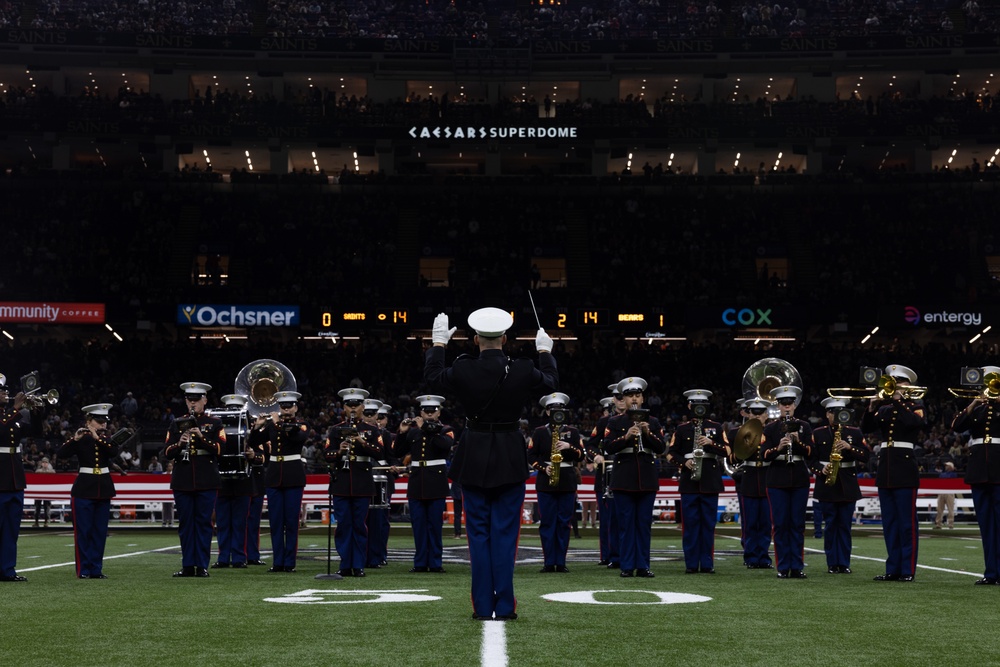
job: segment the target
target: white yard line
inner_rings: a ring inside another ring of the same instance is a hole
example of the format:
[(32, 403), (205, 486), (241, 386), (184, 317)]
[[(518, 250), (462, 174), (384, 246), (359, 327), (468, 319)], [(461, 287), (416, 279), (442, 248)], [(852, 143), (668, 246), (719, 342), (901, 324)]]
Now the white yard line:
[[(160, 552), (179, 549), (177, 545), (174, 546), (117, 555), (113, 556), (105, 556), (104, 561), (110, 560)], [(30, 568), (17, 568), (17, 573), (31, 572), (69, 566), (75, 566), (75, 561), (64, 563), (60, 563)]]
[(482, 621), (483, 630), (481, 652), (481, 667), (507, 667), (508, 663), (506, 644), (506, 622), (500, 621)]

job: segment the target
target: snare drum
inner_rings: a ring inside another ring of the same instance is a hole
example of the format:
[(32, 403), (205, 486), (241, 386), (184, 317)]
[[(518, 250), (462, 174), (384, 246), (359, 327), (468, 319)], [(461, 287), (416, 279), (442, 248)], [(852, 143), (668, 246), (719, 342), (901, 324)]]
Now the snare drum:
[(610, 499), (614, 497), (612, 486), (614, 463), (610, 461), (605, 461), (603, 465), (604, 469), (603, 477), (604, 481), (604, 491), (603, 498)]
[(390, 509), (390, 499), (391, 495), (389, 489), (389, 480), (387, 476), (383, 474), (373, 474), (373, 481), (375, 486), (375, 490), (373, 494), (370, 509)]
[(225, 454), (220, 456), (218, 465), (220, 476), (224, 478), (240, 478), (249, 476), (249, 460), (243, 455), (235, 455)]

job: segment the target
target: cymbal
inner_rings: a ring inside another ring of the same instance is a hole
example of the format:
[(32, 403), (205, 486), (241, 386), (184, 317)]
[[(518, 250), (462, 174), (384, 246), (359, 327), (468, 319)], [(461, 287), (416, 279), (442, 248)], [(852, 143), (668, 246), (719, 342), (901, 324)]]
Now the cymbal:
[(738, 430), (733, 443), (733, 450), (737, 459), (742, 460), (748, 459), (755, 455), (759, 448), (762, 436), (763, 427), (759, 421), (754, 418), (748, 421)]

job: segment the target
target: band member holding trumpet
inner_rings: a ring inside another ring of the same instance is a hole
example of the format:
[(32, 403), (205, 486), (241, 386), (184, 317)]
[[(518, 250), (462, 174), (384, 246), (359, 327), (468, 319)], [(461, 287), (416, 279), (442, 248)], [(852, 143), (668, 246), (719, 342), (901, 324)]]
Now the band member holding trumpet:
[(615, 458), (611, 487), (614, 493), (619, 526), (621, 557), (621, 577), (654, 577), (650, 564), (652, 512), (659, 485), (656, 457), (667, 451), (662, 429), (657, 419), (650, 417), (648, 411), (642, 408), (647, 381), (639, 377), (628, 377), (619, 382), (616, 392), (623, 395), (626, 406), (625, 414), (612, 417), (607, 424), (603, 445), (606, 454)]
[(174, 573), (173, 577), (209, 577), (208, 569), (211, 556), (212, 516), (221, 482), (217, 462), (226, 441), (226, 434), (221, 420), (205, 414), (207, 392), (211, 390), (211, 385), (199, 382), (186, 382), (179, 385), (185, 396), (188, 413), (172, 422), (168, 428), (163, 456), (174, 461), (171, 483), (178, 515), (182, 557), (182, 569)]
[[(387, 545), (389, 534), (389, 508), (376, 507), (379, 499), (378, 478), (374, 475), (372, 480), (376, 481), (376, 490), (366, 518), (366, 525), (368, 532), (368, 540), (366, 556), (366, 568), (379, 569), (387, 560)], [(369, 398), (364, 401), (362, 413), (362, 420), (376, 429), (382, 438), (382, 451), (374, 462), (387, 484), (392, 478), (390, 468), (395, 467), (390, 465), (392, 438), (392, 434), (382, 427), (379, 416), (384, 404), (381, 400)], [(389, 486), (388, 492), (391, 498), (392, 487)]]
[(667, 459), (680, 469), (679, 491), (681, 496), (682, 520), (682, 542), (687, 574), (702, 573), (714, 574), (714, 537), (717, 520), (719, 494), (723, 492), (722, 467), (717, 460), (730, 455), (721, 424), (707, 418), (712, 392), (700, 388), (684, 391), (691, 419), (678, 425), (670, 441)]
[(22, 436), (27, 435), (27, 429), (21, 422), (21, 410), (26, 404), (25, 392), (18, 392), (12, 401), (9, 401), (9, 391), (5, 375), (0, 375), (0, 436), (0, 582), (25, 582), (26, 578), (16, 573), (17, 542), (19, 534), (26, 482), (20, 443)]
[(601, 404), (605, 411), (596, 423), (587, 446), (588, 457), (595, 465), (595, 493), (598, 506), (600, 564), (614, 570), (620, 567), (620, 550), (617, 518), (614, 508), (614, 497), (609, 485), (610, 477), (613, 472), (613, 460), (604, 458), (603, 439), (609, 419), (618, 414), (624, 414), (625, 408), (624, 398), (617, 391), (617, 382), (608, 386), (611, 396), (601, 399)]
[[(253, 490), (253, 480), (249, 474), (243, 474), (239, 466), (234, 466), (232, 470), (220, 464), (221, 484), (215, 508), (218, 554), (216, 562), (211, 565), (213, 569), (233, 567), (239, 569), (247, 568), (247, 524)], [(223, 462), (235, 460), (247, 465), (263, 463), (263, 453), (254, 453), (249, 444), (249, 433), (244, 433), (245, 422), (243, 428), (238, 427), (228, 432), (221, 458)], [(247, 397), (230, 393), (221, 398), (223, 405), (230, 409), (240, 410), (245, 409)]]
[(861, 430), (851, 425), (853, 415), (847, 408), (847, 399), (829, 397), (821, 401), (828, 424), (813, 430), (814, 451), (810, 466), (816, 476), (813, 494), (813, 512), (821, 511), (824, 525), (824, 547), (829, 573), (851, 574), (850, 561), (852, 545), (851, 528), (856, 502), (863, 497), (857, 479), (857, 464), (866, 461), (870, 453)]
[(534, 430), (528, 442), (528, 456), (531, 467), (537, 471), (535, 482), (540, 520), (539, 533), (543, 550), (544, 564), (540, 572), (568, 572), (566, 560), (570, 539), (570, 528), (576, 508), (576, 495), (577, 485), (576, 464), (586, 458), (578, 429), (567, 425), (569, 396), (563, 393), (555, 392), (542, 397), (539, 402), (549, 417), (549, 423)]
[[(744, 565), (749, 569), (773, 569), (772, 560), (769, 554), (772, 535), (772, 525), (770, 505), (767, 494), (766, 473), (772, 462), (764, 460), (760, 441), (768, 416), (769, 403), (757, 397), (743, 400), (741, 414), (747, 420), (744, 425), (727, 435), (734, 452), (746, 451), (736, 456), (748, 456), (741, 462), (742, 474), (737, 482), (738, 491), (742, 499), (741, 520)], [(738, 442), (740, 438), (747, 439), (745, 443)]]
[(64, 443), (58, 450), (58, 457), (63, 458), (76, 457), (79, 464), (79, 473), (71, 489), (75, 548), (76, 574), (79, 579), (107, 579), (102, 570), (111, 508), (111, 500), (117, 493), (110, 473), (112, 460), (118, 453), (118, 448), (107, 439), (107, 427), (111, 403), (102, 403), (85, 406), (82, 410), (86, 416), (84, 427), (77, 429), (73, 437)]
[(980, 528), (983, 547), (985, 566), (983, 578), (976, 581), (975, 585), (1000, 585), (1000, 458), (997, 454), (997, 446), (1000, 442), (1000, 391), (1000, 366), (986, 366), (981, 369), (982, 377), (988, 382), (980, 395), (972, 400), (954, 419), (952, 427), (957, 433), (968, 431), (970, 438), (968, 442), (970, 453), (964, 480), (971, 488), (976, 517)]
[(342, 576), (365, 577), (368, 531), (365, 523), (374, 490), (371, 462), (383, 456), (383, 443), (378, 429), (362, 421), (363, 404), (370, 394), (365, 389), (347, 388), (337, 392), (343, 402), (345, 420), (331, 427), (324, 445), (324, 456), (331, 468), (330, 494), (333, 498), (333, 507), (336, 520), (335, 543), (340, 562), (338, 573)]
[(812, 450), (812, 432), (810, 424), (792, 416), (802, 394), (801, 387), (786, 385), (774, 388), (769, 396), (777, 402), (780, 414), (778, 419), (765, 427), (762, 437), (763, 460), (771, 463), (766, 472), (766, 483), (772, 518), (774, 547), (779, 579), (791, 578), (804, 579), (804, 543), (810, 476), (806, 461), (810, 458)]
[(916, 511), (916, 501), (919, 484), (919, 468), (914, 452), (914, 445), (926, 423), (922, 401), (915, 397), (923, 395), (923, 390), (915, 391), (916, 373), (910, 368), (897, 364), (886, 366), (885, 373), (891, 380), (876, 398), (871, 398), (862, 420), (861, 429), (866, 433), (880, 433), (876, 476), (887, 554), (885, 574), (876, 576), (875, 581), (913, 582), (918, 554), (918, 527)]
[(440, 415), (445, 399), (441, 396), (428, 394), (415, 397), (420, 407), (420, 412), (414, 419), (404, 419), (399, 428), (399, 435), (394, 443), (393, 454), (399, 458), (410, 456), (407, 496), (415, 547), (412, 573), (431, 572), (444, 573), (442, 533), (446, 500), (450, 492), (448, 477), (447, 461), (454, 443), (454, 433), (452, 427), (441, 423)]

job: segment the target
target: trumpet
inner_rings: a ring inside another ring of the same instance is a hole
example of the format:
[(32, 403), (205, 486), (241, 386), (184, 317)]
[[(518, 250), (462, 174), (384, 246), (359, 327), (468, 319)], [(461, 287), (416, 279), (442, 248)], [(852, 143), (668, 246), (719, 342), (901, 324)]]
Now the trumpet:
[(35, 392), (24, 394), (25, 401), (31, 409), (42, 407), (45, 405), (53, 405), (57, 404), (60, 396), (58, 391), (54, 389), (51, 389), (44, 394), (33, 393)]
[[(928, 387), (922, 386), (898, 386), (895, 378), (884, 374), (879, 377), (875, 387), (854, 388), (848, 387), (829, 388), (827, 392), (830, 397), (842, 399), (872, 399), (887, 400), (899, 391), (904, 399), (912, 399), (917, 400), (923, 398), (928, 391)], [(1000, 382), (996, 387), (1000, 390)]]

